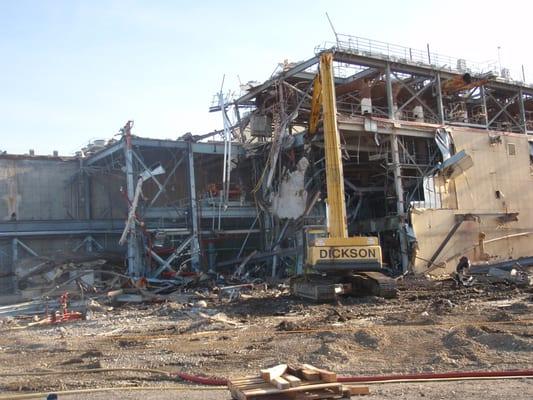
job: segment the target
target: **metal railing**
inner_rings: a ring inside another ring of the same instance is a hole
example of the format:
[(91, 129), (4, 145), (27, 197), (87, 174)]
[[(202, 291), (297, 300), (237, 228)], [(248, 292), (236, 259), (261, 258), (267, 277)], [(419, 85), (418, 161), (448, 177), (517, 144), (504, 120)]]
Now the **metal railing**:
[(336, 34), (336, 42), (327, 42), (315, 48), (315, 53), (328, 49), (334, 48), (341, 51), (354, 54), (410, 64), (429, 66), (451, 71), (452, 72), (480, 74), (491, 72), (496, 73), (498, 70), (497, 63), (493, 61), (482, 63), (468, 61), (464, 59), (447, 56), (435, 53), (428, 50), (421, 50), (403, 46), (350, 35), (342, 34)]

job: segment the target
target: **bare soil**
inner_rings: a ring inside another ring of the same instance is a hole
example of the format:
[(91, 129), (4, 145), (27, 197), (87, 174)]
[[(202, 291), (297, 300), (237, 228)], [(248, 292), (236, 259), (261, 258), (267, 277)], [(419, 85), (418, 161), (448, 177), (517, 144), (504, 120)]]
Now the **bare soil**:
[[(230, 303), (221, 302), (215, 295), (177, 294), (164, 303), (127, 305), (108, 311), (92, 311), (88, 320), (61, 325), (24, 328), (25, 321), (4, 320), (0, 326), (0, 390), (4, 393), (37, 392), (102, 387), (177, 385), (176, 379), (143, 372), (74, 373), (100, 368), (132, 368), (155, 369), (225, 377), (254, 375), (261, 368), (282, 362), (311, 364), (333, 370), (343, 375), (361, 375), (468, 370), (501, 370), (531, 368), (533, 363), (533, 288), (520, 289), (505, 285), (470, 288), (458, 288), (448, 281), (407, 280), (401, 283), (398, 299), (387, 300), (374, 297), (340, 299), (340, 304), (314, 304), (297, 299), (282, 290), (259, 291)], [(453, 392), (453, 397), (476, 398), (471, 391), (494, 387), (490, 395), (478, 396), (490, 399), (512, 394), (515, 399), (532, 398), (533, 386), (529, 380), (481, 382), (383, 385), (373, 386), (371, 398), (443, 398)], [(136, 393), (122, 396), (105, 398), (176, 398), (167, 393), (140, 395)], [(26, 371), (65, 371), (64, 375), (25, 376)], [(200, 392), (177, 398), (204, 398)], [(77, 398), (104, 399), (96, 394)], [(229, 398), (228, 393), (218, 395), (208, 398)]]

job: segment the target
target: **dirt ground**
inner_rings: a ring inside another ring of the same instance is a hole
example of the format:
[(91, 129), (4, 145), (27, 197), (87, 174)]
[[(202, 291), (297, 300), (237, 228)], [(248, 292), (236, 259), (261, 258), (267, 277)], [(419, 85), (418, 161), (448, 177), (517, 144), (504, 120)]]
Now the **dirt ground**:
[[(505, 285), (459, 288), (449, 281), (408, 280), (401, 282), (398, 299), (387, 300), (373, 297), (341, 299), (340, 304), (315, 304), (291, 297), (284, 289), (255, 292), (230, 303), (220, 301), (215, 295), (195, 293), (174, 295), (164, 303), (126, 305), (109, 311), (95, 305), (87, 320), (60, 325), (24, 328), (25, 321), (4, 320), (0, 326), (0, 391), (4, 394), (36, 391), (41, 392), (88, 388), (138, 386), (174, 386), (183, 382), (160, 374), (131, 371), (92, 373), (88, 371), (103, 368), (135, 368), (177, 371), (229, 378), (256, 374), (260, 368), (283, 362), (306, 363), (333, 370), (342, 375), (361, 375), (469, 370), (507, 370), (533, 367), (533, 288), (520, 289)], [(449, 382), (425, 384), (416, 383), (372, 385), (370, 399), (467, 398), (495, 399), (512, 394), (514, 399), (533, 399), (533, 380), (500, 380), (483, 382)], [(119, 395), (103, 394), (79, 395), (61, 398), (97, 399), (132, 398), (159, 399), (168, 398), (229, 399), (229, 392), (153, 392), (123, 392)], [(25, 376), (24, 372), (65, 371), (60, 375)]]
[[(523, 380), (506, 381), (502, 380), (483, 382), (476, 381), (462, 382), (444, 382), (397, 384), (386, 384), (372, 385), (370, 389), (372, 393), (368, 396), (360, 397), (355, 396), (352, 398), (379, 400), (401, 399), (406, 400), (424, 400), (428, 399), (439, 400), (456, 400), (459, 395), (464, 399), (470, 399), (499, 400), (507, 398), (512, 393), (512, 400), (531, 400), (533, 392), (533, 380)], [(61, 396), (60, 400), (134, 400), (138, 399), (153, 400), (187, 399), (192, 400), (229, 400), (228, 392), (223, 390), (193, 391), (162, 391), (158, 392), (150, 391), (137, 391), (133, 393), (118, 390), (113, 392), (97, 393), (89, 395), (79, 395)]]

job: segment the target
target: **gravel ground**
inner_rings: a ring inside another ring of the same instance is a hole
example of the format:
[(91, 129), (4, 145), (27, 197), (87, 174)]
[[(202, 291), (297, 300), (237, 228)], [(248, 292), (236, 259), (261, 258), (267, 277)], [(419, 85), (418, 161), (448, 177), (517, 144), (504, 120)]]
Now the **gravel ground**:
[[(250, 376), (261, 368), (282, 362), (308, 363), (349, 375), (533, 368), (533, 290), (501, 286), (457, 288), (449, 282), (404, 281), (397, 299), (387, 300), (371, 297), (342, 299), (340, 304), (316, 304), (303, 302), (277, 290), (251, 294), (231, 303), (222, 303), (214, 296), (176, 295), (165, 303), (132, 305), (110, 310), (95, 306), (90, 319), (58, 326), (25, 327), (28, 321), (8, 320), (0, 322), (0, 392), (18, 393), (103, 387), (175, 385), (177, 380), (160, 374), (131, 371), (88, 373), (97, 368), (136, 368), (186, 372), (226, 377)], [(460, 395), (465, 398), (483, 397), (487, 399), (513, 395), (513, 400), (533, 398), (531, 381), (504, 381), (387, 385), (372, 386), (373, 392), (370, 398), (454, 398)], [(220, 398), (227, 398), (228, 393), (154, 393), (125, 392), (109, 398)], [(24, 376), (27, 371), (63, 371), (62, 375)], [(93, 394), (83, 398), (99, 399), (102, 394)]]
[[(359, 398), (373, 400), (395, 400), (400, 399), (415, 400), (424, 399), (442, 400), (471, 399), (498, 400), (509, 398), (516, 400), (531, 400), (533, 396), (533, 380), (515, 380), (448, 382), (412, 383), (372, 385), (370, 395)], [(61, 395), (59, 400), (135, 400), (139, 399), (152, 400), (187, 399), (194, 400), (227, 400), (231, 398), (227, 391), (218, 390), (200, 391), (140, 391), (130, 392), (118, 390), (114, 391), (88, 394), (66, 395)]]

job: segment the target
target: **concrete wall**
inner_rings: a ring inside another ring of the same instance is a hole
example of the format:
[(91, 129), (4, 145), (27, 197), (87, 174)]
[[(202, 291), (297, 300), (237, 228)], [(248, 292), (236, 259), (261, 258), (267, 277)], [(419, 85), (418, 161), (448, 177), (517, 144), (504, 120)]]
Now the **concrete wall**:
[(79, 170), (79, 161), (75, 160), (69, 161), (64, 161), (56, 159), (20, 159), (0, 158), (0, 220), (9, 220), (15, 215), (17, 220), (50, 220), (78, 218), (79, 187), (75, 178)]
[[(455, 128), (452, 133), (457, 151), (464, 150), (473, 158), (473, 166), (444, 186), (455, 190), (450, 190), (449, 196), (456, 196), (457, 207), (453, 207), (453, 201), (443, 202), (450, 208), (442, 209), (414, 209), (411, 213), (411, 219), (418, 243), (418, 258), (415, 263), (415, 272), (425, 272), (429, 260), (455, 223), (457, 214), (471, 213), (479, 216), (479, 221), (464, 221), (435, 262), (444, 266), (435, 270), (435, 274), (445, 273), (454, 270), (459, 257), (466, 255), (471, 261), (500, 260), (533, 255), (532, 236), (533, 230), (533, 177), (530, 171), (530, 159), (528, 137), (523, 135)], [(498, 218), (506, 213), (519, 213), (517, 221), (503, 222)], [(485, 247), (483, 255), (479, 246), (479, 237), (481, 233), (485, 234)], [(501, 143), (491, 144), (488, 136), (501, 135)], [(499, 190), (499, 198), (495, 193)]]

